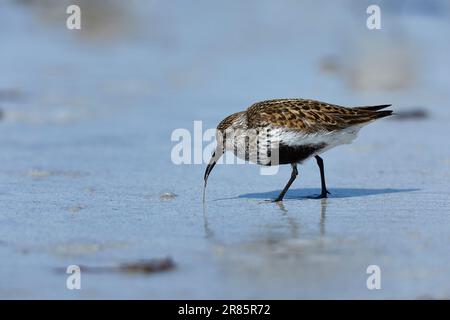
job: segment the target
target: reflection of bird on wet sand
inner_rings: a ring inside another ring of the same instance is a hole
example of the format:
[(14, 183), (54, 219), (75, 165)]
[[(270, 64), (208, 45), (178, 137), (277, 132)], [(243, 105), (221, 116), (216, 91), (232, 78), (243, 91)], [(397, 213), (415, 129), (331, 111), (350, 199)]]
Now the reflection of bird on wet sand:
[(298, 238), (299, 234), (299, 227), (296, 221), (288, 214), (288, 210), (285, 207), (283, 203), (284, 202), (276, 202), (277, 206), (279, 207), (282, 212), (282, 215), (286, 218), (288, 223), (290, 227), (291, 233), (291, 237), (294, 238)]
[(321, 202), (321, 209), (320, 226), (320, 233), (323, 237), (325, 234), (325, 225), (326, 213), (327, 203), (327, 199), (322, 199)]
[(207, 208), (205, 203), (203, 203), (203, 225), (205, 234), (205, 238), (209, 239), (213, 237), (214, 235), (213, 231), (210, 229), (208, 221), (208, 217)]
[[(284, 202), (276, 202), (277, 206), (279, 207), (282, 212), (282, 215), (286, 217), (288, 222), (291, 229), (291, 234), (292, 238), (298, 238), (299, 236), (299, 226), (295, 219), (291, 217), (288, 213), (288, 211), (285, 207), (283, 203)], [(327, 203), (327, 199), (325, 199), (327, 198), (321, 199), (321, 205), (320, 220), (319, 224), (320, 228), (320, 235), (323, 236), (325, 235), (325, 223), (326, 215)]]
[(338, 145), (350, 143), (355, 139), (359, 130), (365, 125), (377, 119), (391, 115), (393, 110), (381, 110), (391, 105), (366, 106), (349, 108), (313, 100), (297, 99), (277, 99), (255, 103), (245, 111), (235, 113), (222, 120), (217, 128), (217, 146), (207, 167), (204, 176), (204, 190), (209, 175), (217, 162), (226, 151), (231, 151), (239, 158), (265, 166), (270, 166), (282, 164), (290, 164), (292, 168), (291, 178), (275, 200), (280, 202), (298, 175), (297, 165), (314, 156), (320, 169), (321, 183), (321, 193), (318, 198), (326, 198), (328, 193), (326, 186), (323, 159), (318, 155)]
[[(291, 216), (285, 206), (283, 202), (276, 202), (276, 204), (280, 210), (282, 214), (283, 218), (285, 218), (288, 224), (290, 231), (290, 238), (293, 239), (299, 238), (299, 231), (300, 227), (296, 219)], [(214, 233), (210, 226), (208, 219), (207, 207), (206, 203), (203, 203), (203, 225), (205, 236), (205, 238), (210, 239), (214, 238)], [(325, 224), (327, 204), (327, 198), (321, 200), (320, 220), (319, 224), (320, 230), (320, 235), (323, 236), (325, 235)]]

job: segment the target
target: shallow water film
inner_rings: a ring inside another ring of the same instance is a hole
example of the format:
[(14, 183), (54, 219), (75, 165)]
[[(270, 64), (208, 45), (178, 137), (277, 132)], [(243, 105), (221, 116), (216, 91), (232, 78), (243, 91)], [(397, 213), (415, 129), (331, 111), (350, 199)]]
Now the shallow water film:
[[(450, 134), (450, 6), (448, 1), (379, 1), (381, 29), (369, 27), (368, 1), (121, 1), (117, 0), (39, 1), (7, 0), (0, 4), (0, 299), (315, 299), (434, 299), (450, 298), (450, 150), (447, 145)], [(258, 166), (249, 164), (217, 165), (208, 180), (205, 203), (202, 202), (205, 147), (210, 143), (201, 135), (233, 112), (244, 110), (254, 102), (276, 98), (308, 98), (346, 106), (390, 104), (397, 115), (377, 121), (362, 129), (354, 142), (323, 153), (329, 196), (326, 200), (309, 198), (320, 193), (319, 169), (313, 159), (298, 166), (299, 175), (281, 204), (268, 201), (276, 197), (290, 177), (290, 165), (280, 167), (277, 174), (262, 174)], [(192, 164), (179, 164), (172, 158), (178, 141), (172, 137), (176, 130), (192, 133), (187, 156)], [(68, 29), (66, 8), (75, 3), (81, 10), (81, 29)], [(194, 121), (201, 121), (201, 129), (196, 133)]]

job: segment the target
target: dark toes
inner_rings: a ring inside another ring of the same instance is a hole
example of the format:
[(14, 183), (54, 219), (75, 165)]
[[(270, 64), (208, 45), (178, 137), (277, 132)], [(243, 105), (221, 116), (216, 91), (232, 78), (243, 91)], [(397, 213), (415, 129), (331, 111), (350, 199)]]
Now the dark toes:
[(328, 194), (321, 194), (317, 196), (309, 196), (306, 198), (313, 199), (321, 199), (329, 197), (326, 195)]

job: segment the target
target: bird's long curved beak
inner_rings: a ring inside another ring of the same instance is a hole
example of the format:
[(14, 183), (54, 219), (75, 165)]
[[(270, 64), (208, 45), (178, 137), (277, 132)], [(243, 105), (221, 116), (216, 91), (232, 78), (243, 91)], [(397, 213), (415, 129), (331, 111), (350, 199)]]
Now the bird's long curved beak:
[(206, 186), (208, 177), (211, 172), (216, 164), (217, 160), (216, 162), (215, 156), (216, 152), (214, 152), (206, 168), (204, 176), (204, 183), (206, 188)]
[(222, 156), (223, 152), (221, 149), (217, 148), (213, 154), (206, 168), (204, 176), (204, 180), (203, 199), (203, 203), (205, 200), (205, 194), (207, 183), (207, 182), (209, 175), (213, 169), (217, 162), (220, 158)]

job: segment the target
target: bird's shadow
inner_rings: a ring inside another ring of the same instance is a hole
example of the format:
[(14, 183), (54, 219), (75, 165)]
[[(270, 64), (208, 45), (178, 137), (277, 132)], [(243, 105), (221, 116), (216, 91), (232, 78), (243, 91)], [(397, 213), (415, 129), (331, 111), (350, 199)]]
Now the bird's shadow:
[[(420, 189), (415, 188), (403, 189), (396, 189), (388, 188), (378, 189), (356, 188), (336, 188), (332, 189), (329, 189), (330, 194), (327, 197), (331, 199), (336, 198), (344, 198), (361, 197), (374, 195), (407, 192), (419, 191)], [(288, 200), (291, 199), (311, 199), (311, 197), (316, 196), (320, 194), (321, 190), (316, 188), (301, 188), (297, 189), (293, 189), (289, 190), (284, 199)], [(275, 199), (279, 195), (280, 191), (270, 191), (268, 192), (243, 194), (231, 199), (245, 198), (252, 199)]]

